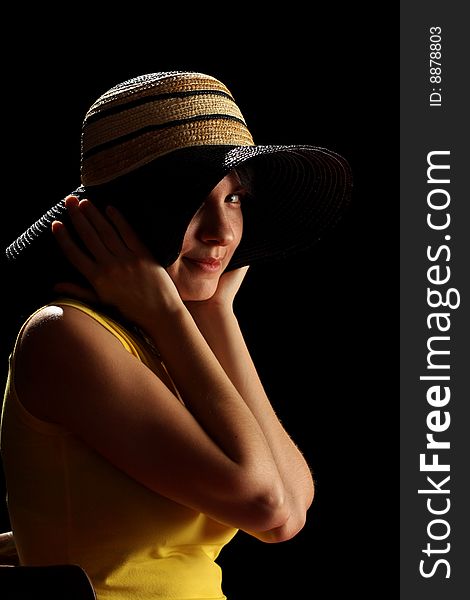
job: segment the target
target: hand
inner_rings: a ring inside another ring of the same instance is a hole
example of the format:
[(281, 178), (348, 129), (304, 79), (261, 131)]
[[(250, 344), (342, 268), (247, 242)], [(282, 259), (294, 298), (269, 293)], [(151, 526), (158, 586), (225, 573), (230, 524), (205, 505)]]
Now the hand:
[(210, 311), (215, 309), (232, 310), (235, 297), (242, 283), (250, 266), (245, 266), (223, 273), (219, 280), (216, 292), (211, 298), (203, 301), (189, 301), (185, 303), (188, 308), (193, 315), (197, 312), (206, 311)]
[(121, 214), (113, 207), (106, 208), (107, 219), (87, 200), (78, 201), (77, 197), (69, 196), (65, 202), (73, 225), (86, 251), (82, 250), (73, 240), (63, 223), (56, 221), (52, 224), (52, 230), (64, 254), (75, 267), (91, 284), (91, 288), (87, 289), (72, 283), (60, 283), (54, 289), (61, 293), (68, 293), (86, 300), (98, 301), (103, 304), (114, 306), (129, 320), (143, 327), (154, 319), (155, 312), (182, 302), (175, 286), (165, 269), (159, 265), (131, 227)]

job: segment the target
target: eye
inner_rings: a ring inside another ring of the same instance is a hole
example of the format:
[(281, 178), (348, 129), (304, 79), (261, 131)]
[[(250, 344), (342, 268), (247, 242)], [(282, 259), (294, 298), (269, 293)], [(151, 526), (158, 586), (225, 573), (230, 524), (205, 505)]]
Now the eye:
[(242, 199), (243, 197), (242, 193), (233, 193), (228, 195), (227, 195), (225, 199), (225, 202), (232, 204), (241, 204)]

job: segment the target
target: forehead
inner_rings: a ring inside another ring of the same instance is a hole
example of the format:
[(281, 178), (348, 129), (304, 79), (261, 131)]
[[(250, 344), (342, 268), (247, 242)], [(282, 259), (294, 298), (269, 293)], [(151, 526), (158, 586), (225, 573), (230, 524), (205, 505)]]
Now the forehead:
[(236, 170), (232, 170), (221, 180), (217, 184), (212, 190), (229, 189), (239, 189), (244, 187), (241, 179), (239, 175)]

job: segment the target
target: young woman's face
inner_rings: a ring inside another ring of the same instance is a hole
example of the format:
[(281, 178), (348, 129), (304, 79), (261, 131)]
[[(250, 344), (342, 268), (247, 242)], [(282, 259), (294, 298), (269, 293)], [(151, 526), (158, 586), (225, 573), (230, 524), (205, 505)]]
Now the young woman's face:
[(240, 242), (243, 228), (243, 220), (241, 203), (246, 191), (241, 184), (236, 173), (231, 172), (217, 184), (207, 197), (192, 219), (185, 233), (181, 252), (177, 260), (166, 269), (175, 284), (183, 300), (188, 301), (199, 301), (211, 298), (217, 289), (218, 282)]

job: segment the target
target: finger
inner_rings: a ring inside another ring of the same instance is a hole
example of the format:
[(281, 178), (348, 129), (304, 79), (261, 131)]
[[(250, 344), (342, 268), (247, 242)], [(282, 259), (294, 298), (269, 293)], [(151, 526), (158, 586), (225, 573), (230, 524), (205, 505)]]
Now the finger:
[(249, 268), (249, 265), (247, 266), (240, 267), (232, 271), (233, 275), (234, 281), (238, 283), (238, 285), (241, 285), (246, 275)]
[(108, 219), (88, 200), (85, 199), (79, 202), (79, 209), (87, 218), (97, 232), (102, 243), (108, 248), (110, 252), (116, 256), (121, 256), (127, 253), (129, 249), (116, 229)]
[(71, 195), (70, 195), (66, 197), (64, 203), (66, 208), (70, 208), (74, 206), (78, 206), (79, 204), (79, 198), (75, 196)]
[(233, 270), (225, 272), (220, 279), (217, 291), (218, 293), (220, 288), (220, 294), (228, 293), (228, 297), (234, 298), (241, 286), (249, 267), (245, 266)]
[(106, 209), (106, 213), (119, 233), (128, 248), (136, 254), (140, 256), (151, 256), (150, 252), (143, 242), (140, 239), (138, 235), (119, 210), (112, 206), (108, 206)]
[(85, 247), (98, 261), (103, 262), (109, 261), (111, 257), (111, 253), (101, 239), (99, 234), (94, 227), (87, 216), (80, 208), (80, 203), (76, 197), (68, 197), (65, 202), (68, 213), (74, 229), (83, 243)]
[(60, 247), (66, 257), (74, 267), (88, 279), (90, 280), (94, 273), (95, 265), (94, 261), (82, 251), (72, 239), (67, 229), (61, 221), (54, 221), (52, 224), (52, 232)]

